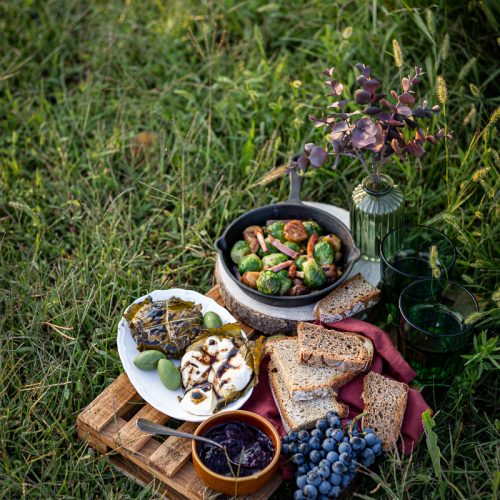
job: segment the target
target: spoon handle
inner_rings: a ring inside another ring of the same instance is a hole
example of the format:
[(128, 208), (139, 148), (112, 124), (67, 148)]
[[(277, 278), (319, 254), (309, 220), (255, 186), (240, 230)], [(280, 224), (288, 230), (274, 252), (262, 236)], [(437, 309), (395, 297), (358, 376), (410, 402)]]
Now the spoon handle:
[(223, 449), (225, 448), (222, 445), (214, 441), (204, 437), (182, 432), (178, 431), (162, 425), (153, 422), (143, 418), (139, 418), (136, 422), (136, 425), (141, 431), (153, 434), (167, 435), (196, 440), (200, 441), (205, 442)]

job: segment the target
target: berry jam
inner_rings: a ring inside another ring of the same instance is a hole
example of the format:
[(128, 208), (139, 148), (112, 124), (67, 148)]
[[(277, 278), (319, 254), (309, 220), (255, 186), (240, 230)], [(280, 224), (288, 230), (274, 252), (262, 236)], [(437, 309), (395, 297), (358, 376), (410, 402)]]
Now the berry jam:
[(263, 432), (252, 425), (241, 422), (233, 422), (218, 425), (210, 429), (204, 436), (224, 446), (229, 457), (233, 462), (240, 463), (239, 470), (235, 464), (228, 462), (225, 452), (221, 448), (205, 443), (198, 443), (198, 453), (203, 463), (211, 470), (221, 475), (229, 477), (235, 476), (244, 477), (254, 474), (262, 470), (271, 462), (274, 455), (274, 447), (269, 437)]

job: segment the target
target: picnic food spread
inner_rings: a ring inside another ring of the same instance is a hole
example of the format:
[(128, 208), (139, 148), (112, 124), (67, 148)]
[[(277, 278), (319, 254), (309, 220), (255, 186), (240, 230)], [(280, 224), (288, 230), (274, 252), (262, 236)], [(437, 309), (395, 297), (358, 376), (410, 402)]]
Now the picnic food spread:
[(237, 274), (241, 282), (249, 287), (267, 295), (281, 296), (285, 295), (294, 296), (307, 294), (314, 290), (322, 289), (338, 280), (342, 275), (341, 263), (342, 259), (342, 243), (339, 237), (334, 234), (323, 235), (323, 229), (315, 220), (272, 220), (264, 227), (253, 225), (246, 228), (242, 234), (242, 239), (233, 244), (230, 253), (231, 260), (236, 266)]
[[(181, 385), (185, 393), (178, 403), (182, 409), (194, 415), (211, 415), (239, 398), (256, 383), (258, 367), (260, 360), (261, 339), (254, 343), (242, 336), (240, 327), (236, 322), (223, 325), (221, 319), (214, 311), (209, 311), (203, 316), (200, 305), (175, 297), (161, 301), (155, 301), (149, 296), (143, 300), (130, 306), (124, 315), (138, 349), (142, 351), (133, 360), (134, 365), (141, 370), (150, 371), (157, 370), (160, 379), (167, 390), (176, 391)], [(178, 368), (168, 357), (177, 358), (183, 355)]]
[(199, 443), (198, 452), (203, 463), (213, 471), (224, 476), (232, 477), (235, 473), (225, 454), (236, 464), (240, 464), (239, 477), (246, 477), (261, 471), (271, 462), (275, 450), (269, 437), (259, 429), (245, 422), (233, 421), (234, 422), (221, 424), (211, 428), (204, 436), (224, 446), (225, 450), (208, 443)]

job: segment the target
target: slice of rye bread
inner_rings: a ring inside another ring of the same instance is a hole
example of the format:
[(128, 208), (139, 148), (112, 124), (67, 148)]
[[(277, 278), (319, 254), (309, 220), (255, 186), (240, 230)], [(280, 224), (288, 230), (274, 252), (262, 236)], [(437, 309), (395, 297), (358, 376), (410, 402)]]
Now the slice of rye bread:
[(309, 429), (314, 427), (318, 419), (324, 418), (328, 411), (336, 411), (341, 418), (348, 416), (348, 407), (344, 404), (336, 400), (335, 396), (330, 396), (307, 401), (295, 401), (291, 399), (285, 384), (278, 370), (271, 361), (268, 368), (269, 372), (269, 382), (274, 400), (280, 414), (286, 432), (292, 430), (297, 431), (303, 429)]
[(336, 395), (338, 389), (347, 383), (358, 375), (358, 371), (347, 371), (339, 368), (325, 367), (313, 367), (299, 363), (299, 346), (297, 337), (288, 337), (271, 340), (266, 342), (266, 350), (271, 356), (272, 360), (279, 371), (291, 398), (297, 401), (301, 401)]
[(359, 273), (340, 285), (324, 298), (317, 303), (314, 309), (314, 313), (317, 318), (324, 323), (331, 323), (354, 315), (374, 305), (379, 301), (381, 292), (364, 279), (361, 273)]
[(364, 411), (368, 414), (362, 417), (362, 423), (363, 427), (372, 428), (382, 439), (383, 450), (391, 450), (395, 445), (399, 436), (406, 408), (409, 388), (406, 384), (392, 380), (375, 372), (370, 372), (364, 377), (363, 384), (363, 388), (362, 399), (364, 403)]
[(312, 366), (325, 367), (336, 367), (345, 370), (366, 371), (372, 363), (374, 348), (370, 339), (360, 334), (345, 332), (341, 332), (331, 329), (327, 329), (318, 325), (300, 322), (297, 327), (299, 346), (299, 362)]

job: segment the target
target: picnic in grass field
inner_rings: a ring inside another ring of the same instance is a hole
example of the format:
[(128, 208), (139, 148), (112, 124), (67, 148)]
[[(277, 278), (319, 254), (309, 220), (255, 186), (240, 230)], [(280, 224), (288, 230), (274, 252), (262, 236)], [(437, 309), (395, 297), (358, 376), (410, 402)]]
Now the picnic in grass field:
[[(117, 344), (117, 328), (128, 305), (155, 290), (186, 289), (206, 294), (214, 285), (216, 259), (235, 293), (258, 303), (304, 307), (343, 286), (357, 249), (379, 270), (380, 241), (394, 225), (416, 225), (419, 236), (433, 232), (423, 264), (430, 269), (430, 295), (438, 305), (453, 286), (470, 305), (461, 324), (470, 335), (450, 366), (447, 351), (439, 352), (432, 370), (403, 343), (403, 355), (418, 375), (408, 397), (425, 409), (422, 435), (412, 454), (393, 444), (384, 455), (365, 453), (354, 483), (346, 480), (346, 498), (497, 498), (500, 490), (500, 405), (498, 375), (500, 367), (500, 205), (499, 96), (500, 8), (495, 0), (417, 2), (413, 1), (151, 1), (7, 0), (0, 3), (0, 496), (4, 498), (152, 498), (162, 491), (157, 481), (139, 485), (111, 466), (109, 459), (120, 450), (101, 454), (77, 436), (76, 417), (124, 372), (124, 352)], [(217, 238), (233, 238), (230, 225), (240, 216), (289, 198), (290, 177), (299, 183), (300, 199), (351, 210), (351, 232), (339, 237), (327, 234), (343, 227), (331, 213), (310, 229), (296, 213), (271, 230), (264, 220), (251, 221), (253, 234), (238, 231), (239, 251), (215, 249)], [(371, 332), (420, 335), (416, 316), (405, 316), (405, 308), (415, 306), (409, 287), (402, 295), (404, 272), (389, 283), (387, 267), (382, 266), (383, 298), (359, 330), (375, 342), (374, 362), (383, 354)], [(307, 473), (308, 451), (293, 460), (305, 473), (279, 484), (271, 499), (318, 498), (338, 497), (341, 488)], [(387, 182), (394, 197), (391, 218), (365, 211), (352, 192), (376, 190)], [(261, 346), (256, 337), (231, 341), (257, 371)], [(163, 384), (181, 392), (178, 368), (155, 354), (154, 367), (164, 365)], [(447, 315), (429, 336), (444, 334), (457, 318)], [(219, 312), (224, 321), (211, 318), (210, 328), (231, 322), (232, 315)], [(250, 405), (261, 392), (252, 373)], [(339, 414), (354, 404), (348, 397), (336, 410)], [(282, 444), (291, 451), (293, 440), (288, 434)], [(169, 419), (168, 424), (177, 428), (182, 420)], [(149, 354), (142, 367), (153, 368)], [(325, 325), (335, 321), (317, 316)]]

